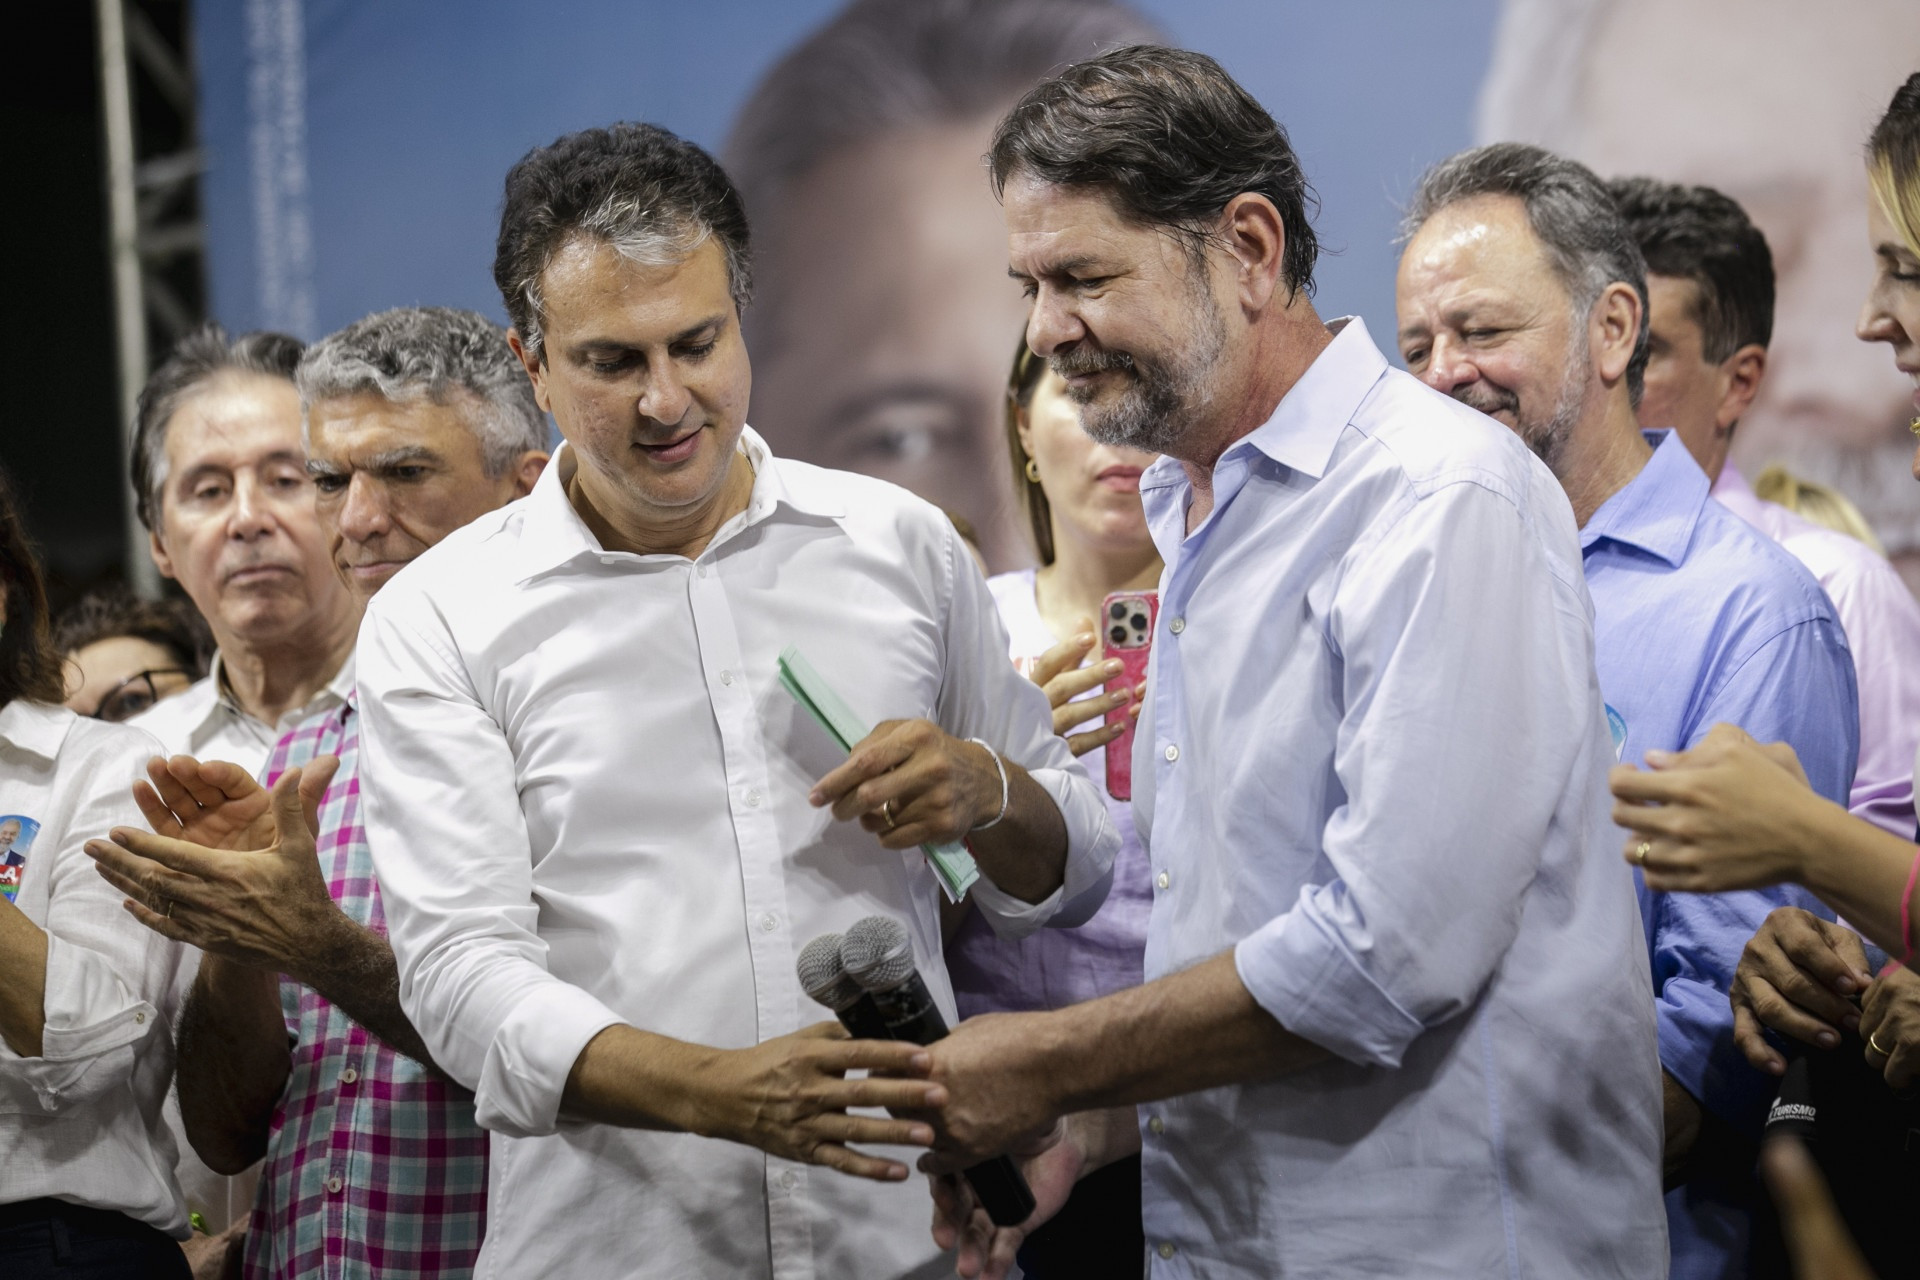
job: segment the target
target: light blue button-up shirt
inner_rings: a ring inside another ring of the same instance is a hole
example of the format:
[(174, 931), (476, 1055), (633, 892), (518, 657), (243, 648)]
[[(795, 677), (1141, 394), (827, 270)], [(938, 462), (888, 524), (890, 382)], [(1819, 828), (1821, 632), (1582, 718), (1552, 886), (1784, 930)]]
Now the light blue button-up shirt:
[(1155, 979), (1231, 948), (1248, 991), (1289, 1030), (1330, 1050), (1331, 1061), (1267, 1082), (1212, 1090), (1141, 1107), (1145, 1227), (1155, 1276), (1660, 1277), (1667, 1255), (1659, 1166), (1661, 1123), (1648, 960), (1605, 784), (1612, 753), (1594, 666), (1591, 616), (1573, 515), (1555, 479), (1508, 430), (1389, 368), (1360, 321), (1350, 320), (1263, 426), (1228, 449), (1213, 469), (1214, 510), (1188, 535), (1189, 481), (1171, 460), (1154, 464), (1141, 486), (1153, 536), (1166, 562), (1150, 692), (1135, 744), (1136, 816), (1156, 884), (1145, 971)]
[[(1656, 450), (1638, 475), (1598, 509), (1581, 532), (1586, 576), (1595, 609), (1596, 657), (1601, 689), (1621, 731), (1620, 758), (1637, 765), (1648, 749), (1683, 750), (1724, 720), (1763, 741), (1785, 741), (1794, 747), (1816, 791), (1845, 806), (1858, 750), (1859, 721), (1854, 668), (1842, 627), (1820, 585), (1795, 558), (1709, 497), (1709, 480), (1673, 432), (1644, 433)], [(1753, 1069), (1734, 1045), (1728, 988), (1745, 944), (1775, 907), (1792, 904), (1832, 917), (1811, 895), (1795, 887), (1713, 895), (1650, 893), (1634, 872), (1649, 948), (1662, 1065), (1684, 1088), (1741, 1137), (1757, 1138), (1778, 1081)], [(1691, 1280), (1745, 1275), (1748, 1218), (1762, 1192), (1743, 1167), (1730, 1177), (1700, 1177), (1668, 1195), (1674, 1276)]]

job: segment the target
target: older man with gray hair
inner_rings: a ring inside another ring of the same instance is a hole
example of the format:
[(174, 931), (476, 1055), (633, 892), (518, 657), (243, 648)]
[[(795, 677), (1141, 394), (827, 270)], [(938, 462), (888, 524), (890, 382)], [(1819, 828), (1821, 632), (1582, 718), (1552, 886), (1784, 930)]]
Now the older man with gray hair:
[[(1431, 386), (1502, 421), (1532, 447), (1559, 479), (1573, 507), (1594, 617), (1595, 659), (1616, 758), (1635, 764), (1695, 745), (1718, 722), (1732, 722), (1761, 740), (1792, 743), (1815, 789), (1844, 806), (1856, 763), (1859, 719), (1853, 662), (1831, 603), (1801, 564), (1709, 497), (1709, 480), (1673, 430), (1642, 430), (1636, 416), (1648, 353), (1647, 292), (1643, 255), (1607, 189), (1586, 167), (1533, 146), (1504, 142), (1464, 152), (1436, 166), (1420, 182), (1405, 223), (1408, 239), (1397, 278), (1399, 345), (1409, 370)], [(1747, 1064), (1734, 1043), (1727, 991), (1744, 945), (1775, 906), (1819, 904), (1794, 888), (1713, 895), (1655, 894), (1635, 875), (1650, 955), (1664, 1093), (1667, 1200), (1674, 1277), (1744, 1275), (1751, 1214), (1759, 1199), (1751, 1158), (1775, 1083)]]
[[(248, 1275), (449, 1276), (470, 1274), (485, 1225), (487, 1138), (475, 1121), (472, 1096), (443, 1078), (399, 1003), (396, 971), (360, 814), (357, 704), (354, 699), (300, 723), (278, 741), (259, 784), (235, 766), (178, 759), (151, 770), (154, 788), (140, 797), (156, 836), (125, 832), (90, 846), (105, 875), (141, 902), (170, 900), (167, 915), (137, 912), (149, 926), (206, 952), (182, 1020), (179, 1067), (181, 1106), (190, 1142), (213, 1169), (237, 1170), (266, 1155), (247, 1251)], [(501, 330), (477, 314), (438, 308), (405, 308), (367, 317), (308, 349), (295, 374), (305, 418), (305, 446), (333, 562), (362, 603), (416, 556), (468, 521), (529, 492), (545, 464), (546, 422)]]

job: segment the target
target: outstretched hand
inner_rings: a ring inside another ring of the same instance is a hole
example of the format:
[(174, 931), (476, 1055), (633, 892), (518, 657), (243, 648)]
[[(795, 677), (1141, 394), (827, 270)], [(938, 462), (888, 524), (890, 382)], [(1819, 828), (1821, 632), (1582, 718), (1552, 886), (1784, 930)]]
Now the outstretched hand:
[(1614, 822), (1630, 831), (1624, 856), (1642, 868), (1648, 888), (1657, 891), (1704, 893), (1756, 888), (1801, 879), (1806, 852), (1798, 835), (1799, 821), (1809, 807), (1826, 803), (1813, 793), (1792, 749), (1783, 743), (1760, 744), (1735, 726), (1720, 724), (1691, 750), (1679, 753), (1647, 752), (1647, 771), (1618, 765), (1610, 773)]
[[(303, 981), (309, 964), (323, 962), (342, 927), (353, 928), (333, 903), (316, 856), (317, 806), (339, 762), (331, 756), (283, 772), (270, 794), (225, 778), (234, 795), (208, 779), (203, 766), (187, 771), (191, 785), (174, 770), (181, 756), (165, 770), (179, 788), (169, 805), (158, 779), (151, 800), (167, 814), (149, 813), (155, 824), (184, 834), (172, 836), (116, 827), (107, 839), (89, 840), (84, 848), (103, 877), (129, 897), (124, 907), (145, 926), (165, 936), (236, 962), (283, 973)], [(239, 849), (202, 844), (185, 833), (234, 842), (269, 836), (264, 844)], [(268, 798), (266, 823), (253, 815), (256, 791)], [(181, 796), (194, 797), (196, 789), (206, 800), (187, 805)]]
[[(270, 794), (249, 772), (227, 761), (199, 761), (185, 754), (170, 758), (152, 757), (146, 765), (150, 782), (135, 782), (132, 796), (156, 834), (209, 848), (240, 851), (266, 849), (275, 842), (276, 831)], [(299, 789), (307, 827), (317, 836), (317, 809), (338, 764), (336, 756), (317, 759), (300, 772)]]

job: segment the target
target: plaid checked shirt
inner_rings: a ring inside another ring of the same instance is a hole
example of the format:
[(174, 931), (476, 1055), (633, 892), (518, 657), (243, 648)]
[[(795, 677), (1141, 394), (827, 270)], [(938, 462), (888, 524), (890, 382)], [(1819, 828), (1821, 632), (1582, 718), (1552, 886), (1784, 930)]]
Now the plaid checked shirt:
[[(470, 1276), (484, 1235), (489, 1139), (475, 1121), (472, 1095), (396, 1052), (311, 989), (282, 979), (282, 1004), (294, 1052), (291, 1077), (275, 1114), (247, 1240), (244, 1273), (248, 1278)], [(331, 753), (341, 762), (319, 810), (318, 855), (333, 898), (350, 918), (384, 937), (385, 922), (360, 813), (357, 716), (352, 702), (302, 721), (277, 743), (262, 775), (269, 787), (285, 769)]]

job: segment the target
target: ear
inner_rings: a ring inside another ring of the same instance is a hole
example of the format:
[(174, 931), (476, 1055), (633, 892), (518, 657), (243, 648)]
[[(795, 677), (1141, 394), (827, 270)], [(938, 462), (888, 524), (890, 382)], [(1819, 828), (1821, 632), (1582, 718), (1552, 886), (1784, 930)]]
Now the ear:
[(1015, 406), (1015, 429), (1021, 447), (1029, 459), (1033, 456), (1032, 419), (1032, 412), (1030, 407)]
[(522, 454), (512, 469), (514, 498), (523, 497), (529, 494), (548, 463), (550, 455), (544, 452), (530, 451)]
[(543, 354), (537, 355), (525, 346), (516, 328), (510, 328), (507, 333), (507, 339), (510, 347), (529, 377), (538, 404), (542, 411), (550, 414), (552, 410), (546, 385), (546, 371)]
[(1243, 309), (1254, 314), (1265, 309), (1281, 285), (1286, 241), (1284, 225), (1278, 210), (1268, 198), (1260, 194), (1248, 192), (1235, 197), (1225, 206), (1221, 221), (1222, 238), (1238, 265), (1237, 292)]
[(1745, 413), (1756, 396), (1768, 363), (1767, 349), (1759, 344), (1749, 344), (1738, 349), (1720, 366), (1724, 382), (1723, 392), (1716, 413), (1715, 426), (1718, 433), (1729, 433)]
[(1605, 385), (1611, 386), (1623, 380), (1638, 340), (1643, 312), (1640, 295), (1630, 284), (1615, 282), (1608, 285), (1596, 301), (1590, 314), (1589, 329), (1596, 370)]
[(150, 555), (160, 574), (165, 578), (177, 580), (177, 575), (164, 542), (158, 530), (149, 530), (149, 547)]

